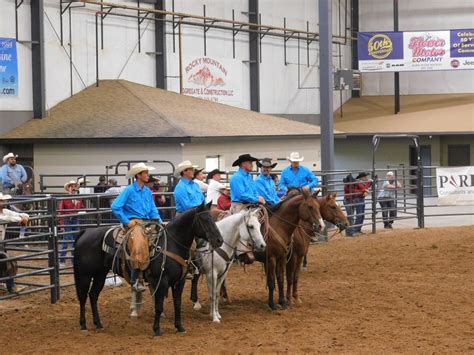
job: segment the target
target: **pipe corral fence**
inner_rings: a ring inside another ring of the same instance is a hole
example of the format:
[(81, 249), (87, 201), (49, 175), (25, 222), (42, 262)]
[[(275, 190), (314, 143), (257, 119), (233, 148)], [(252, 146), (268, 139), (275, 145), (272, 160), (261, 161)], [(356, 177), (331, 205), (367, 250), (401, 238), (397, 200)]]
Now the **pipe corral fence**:
[[(0, 263), (17, 262), (18, 272), (15, 276), (0, 277), (0, 284), (12, 279), (21, 290), (15, 293), (0, 292), (0, 300), (50, 289), (52, 304), (60, 299), (62, 288), (73, 285), (72, 258), (75, 237), (79, 230), (107, 225), (119, 225), (118, 221), (112, 214), (110, 205), (120, 191), (114, 190), (115, 193), (96, 193), (75, 195), (73, 199), (83, 201), (84, 208), (77, 210), (59, 210), (58, 206), (62, 200), (72, 199), (70, 195), (63, 194), (45, 195), (44, 193), (31, 196), (16, 196), (8, 203), (10, 208), (22, 211), (30, 216), (30, 222), (27, 228), (12, 224), (8, 225), (5, 241), (0, 241), (0, 250), (5, 250), (8, 254), (7, 259), (2, 259)], [(321, 181), (319, 187), (323, 194), (336, 191), (338, 203), (345, 208), (350, 220), (354, 222), (351, 228), (364, 227), (374, 234), (384, 221), (383, 212), (396, 214), (394, 221), (412, 220), (413, 227), (424, 228), (426, 218), (474, 216), (474, 209), (468, 208), (462, 213), (453, 208), (451, 213), (444, 205), (442, 214), (436, 210), (440, 207), (434, 202), (425, 203), (425, 199), (436, 197), (436, 166), (410, 166), (400, 165), (377, 168), (375, 164), (375, 148), (373, 167), (368, 173), (372, 182), (372, 189), (362, 202), (364, 208), (351, 199), (353, 192), (347, 188), (351, 183), (344, 179), (351, 174), (355, 177), (363, 169), (330, 171), (326, 172), (314, 171)], [(159, 190), (154, 192), (156, 205), (164, 221), (169, 220), (175, 216), (175, 204), (172, 191), (176, 182), (172, 173), (157, 173), (163, 180)], [(382, 212), (378, 196), (387, 171), (393, 171), (396, 181), (402, 185), (395, 191), (394, 206)], [(50, 179), (60, 177), (65, 181), (71, 178), (83, 177), (88, 178), (97, 177), (104, 174), (72, 174), (68, 175), (39, 175), (44, 192), (63, 186), (47, 184)], [(222, 176), (222, 181), (228, 181), (232, 175), (231, 171)], [(116, 166), (114, 173), (107, 176), (126, 176), (117, 173), (120, 166)], [(129, 168), (129, 162), (123, 166)]]

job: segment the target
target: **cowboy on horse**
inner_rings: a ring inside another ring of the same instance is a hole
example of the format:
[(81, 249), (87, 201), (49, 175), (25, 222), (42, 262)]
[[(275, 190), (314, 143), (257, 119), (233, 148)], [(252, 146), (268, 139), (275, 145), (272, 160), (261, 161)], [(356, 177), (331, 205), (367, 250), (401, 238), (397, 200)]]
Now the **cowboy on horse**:
[(26, 172), (23, 166), (17, 163), (15, 158), (19, 157), (11, 152), (3, 157), (4, 164), (0, 170), (0, 175), (3, 188), (5, 192), (10, 192), (15, 195), (21, 194), (22, 184), (27, 182), (28, 177)]
[(264, 198), (267, 205), (274, 205), (280, 202), (280, 200), (277, 195), (276, 188), (275, 184), (271, 175), (271, 171), (278, 163), (272, 163), (271, 158), (265, 158), (260, 161), (262, 162), (257, 161), (257, 165), (261, 171), (260, 175), (256, 178), (256, 185), (258, 194)]
[[(138, 163), (131, 167), (127, 174), (127, 178), (135, 177), (135, 182), (123, 190), (120, 195), (116, 198), (111, 207), (114, 214), (120, 221), (126, 229), (131, 230), (136, 226), (142, 224), (144, 220), (157, 220), (158, 224), (162, 223), (160, 215), (153, 200), (153, 196), (151, 190), (145, 185), (149, 179), (149, 172), (155, 169), (142, 163)], [(130, 281), (133, 290), (140, 292), (145, 290), (142, 273), (140, 269), (131, 268), (130, 277)]]
[(238, 159), (233, 162), (232, 166), (234, 167), (239, 166), (239, 170), (230, 178), (231, 198), (232, 202), (230, 212), (235, 214), (247, 206), (245, 205), (261, 203), (265, 205), (266, 201), (263, 196), (259, 196), (255, 182), (250, 174), (253, 169), (253, 162), (258, 160), (257, 158), (253, 157), (249, 154), (243, 154), (238, 157)]
[(194, 180), (194, 173), (197, 166), (193, 165), (189, 160), (180, 163), (177, 167), (175, 172), (175, 176), (181, 176), (180, 180), (174, 190), (174, 194), (176, 205), (176, 210), (178, 216), (188, 210), (196, 207), (202, 205), (205, 200), (204, 194), (202, 192), (199, 185)]
[(315, 187), (319, 184), (319, 179), (306, 167), (299, 164), (305, 159), (297, 152), (292, 152), (288, 158), (286, 159), (290, 162), (290, 166), (286, 167), (281, 173), (280, 186), (280, 190), (287, 192), (289, 188), (290, 189), (294, 188), (299, 189), (303, 189), (308, 191)]

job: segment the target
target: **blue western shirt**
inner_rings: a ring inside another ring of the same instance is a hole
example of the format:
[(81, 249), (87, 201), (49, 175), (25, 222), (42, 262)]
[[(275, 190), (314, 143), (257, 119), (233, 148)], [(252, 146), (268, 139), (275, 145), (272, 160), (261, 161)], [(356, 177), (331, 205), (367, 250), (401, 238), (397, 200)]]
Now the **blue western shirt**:
[(247, 172), (241, 168), (230, 178), (231, 200), (232, 202), (243, 203), (258, 203), (258, 195), (256, 186), (251, 175)]
[(295, 172), (290, 165), (284, 169), (281, 174), (280, 185), (280, 190), (286, 192), (290, 188), (302, 188), (307, 185), (310, 189), (314, 187), (319, 184), (319, 180), (307, 167), (299, 165)]
[(175, 200), (176, 204), (176, 212), (182, 213), (190, 209), (199, 206), (206, 200), (198, 184), (193, 180), (189, 180), (181, 178), (175, 188), (174, 193)]
[(136, 181), (133, 184), (126, 187), (114, 201), (111, 207), (114, 214), (120, 221), (122, 224), (127, 225), (130, 223), (130, 219), (134, 218), (147, 220), (152, 219), (158, 219), (160, 224), (162, 222), (161, 218), (154, 202), (152, 192), (148, 187), (144, 186), (141, 189)]
[(9, 188), (13, 186), (15, 182), (27, 182), (27, 174), (25, 170), (22, 165), (16, 164), (13, 168), (7, 163), (2, 166), (0, 170), (0, 176), (5, 187)]
[(278, 203), (279, 199), (277, 195), (275, 184), (271, 176), (266, 176), (262, 173), (257, 177), (256, 182), (257, 191), (259, 195), (263, 197), (269, 205), (273, 205)]

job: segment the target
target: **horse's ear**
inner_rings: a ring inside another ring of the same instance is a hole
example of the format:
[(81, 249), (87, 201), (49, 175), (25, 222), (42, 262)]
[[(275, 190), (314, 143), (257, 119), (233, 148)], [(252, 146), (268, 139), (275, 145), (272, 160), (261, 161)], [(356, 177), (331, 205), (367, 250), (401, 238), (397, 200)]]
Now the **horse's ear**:
[(208, 202), (210, 203), (205, 204), (207, 210), (210, 210), (212, 206), (212, 201)]
[(319, 196), (317, 195), (319, 195), (321, 191), (322, 190), (318, 189), (316, 190), (312, 193), (312, 197), (316, 197), (315, 198)]

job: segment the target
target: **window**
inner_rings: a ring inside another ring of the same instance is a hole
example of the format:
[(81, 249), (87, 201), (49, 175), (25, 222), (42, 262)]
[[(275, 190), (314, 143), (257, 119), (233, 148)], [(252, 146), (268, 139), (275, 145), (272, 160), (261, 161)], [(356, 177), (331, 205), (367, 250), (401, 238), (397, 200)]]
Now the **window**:
[(449, 144), (447, 148), (448, 148), (448, 166), (470, 166), (470, 144), (452, 144), (454, 145)]
[(219, 157), (218, 155), (216, 156), (206, 156), (205, 167), (205, 171), (208, 172), (209, 172), (215, 169), (219, 169), (220, 167), (219, 161)]

